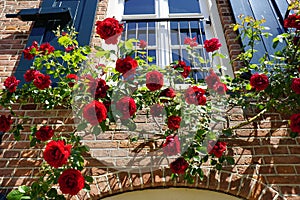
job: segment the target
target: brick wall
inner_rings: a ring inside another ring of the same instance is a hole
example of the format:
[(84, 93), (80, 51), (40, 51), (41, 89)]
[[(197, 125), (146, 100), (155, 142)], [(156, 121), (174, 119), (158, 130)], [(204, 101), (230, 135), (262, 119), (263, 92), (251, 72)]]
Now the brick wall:
[[(233, 137), (221, 139), (228, 143), (227, 154), (233, 156), (236, 162), (235, 166), (224, 166), (223, 170), (219, 173), (211, 169), (207, 164), (204, 168), (205, 176), (203, 182), (197, 177), (194, 184), (189, 184), (180, 177), (176, 180), (169, 179), (171, 174), (166, 161), (155, 166), (144, 165), (144, 168), (137, 167), (133, 168), (128, 167), (124, 168), (133, 158), (142, 142), (132, 144), (128, 142), (131, 134), (127, 130), (117, 129), (97, 136), (89, 135), (84, 135), (84, 142), (91, 147), (91, 153), (85, 155), (86, 163), (85, 173), (93, 176), (94, 183), (91, 187), (90, 195), (82, 191), (75, 199), (95, 199), (109, 196), (118, 193), (135, 190), (160, 187), (183, 187), (208, 189), (222, 192), (246, 199), (261, 199), (265, 200), (274, 199), (300, 199), (300, 158), (299, 137), (293, 139), (289, 137), (288, 123), (285, 117), (275, 113), (267, 113), (262, 116), (261, 120), (254, 122), (235, 131)], [(0, 147), (0, 191), (4, 193), (13, 188), (23, 184), (28, 184), (37, 177), (39, 166), (42, 161), (42, 146), (30, 150), (28, 138), (32, 124), (47, 123), (54, 126), (56, 131), (71, 132), (74, 128), (73, 114), (70, 110), (58, 109), (45, 112), (41, 116), (40, 105), (27, 104), (25, 105), (13, 105), (15, 111), (31, 117), (25, 123), (25, 128), (22, 133), (20, 141), (14, 141), (12, 134), (5, 134)], [(5, 19), (5, 13), (14, 13), (19, 9), (31, 7), (38, 7), (39, 1), (6, 0), (0, 2), (0, 24), (2, 28), (0, 32), (0, 87), (4, 79), (9, 76), (17, 64), (22, 50), (25, 46), (31, 23), (22, 22), (15, 19)], [(239, 51), (239, 42), (234, 40), (236, 35), (230, 28), (229, 24), (234, 22), (228, 0), (217, 0), (218, 7), (228, 48), (233, 59)], [(228, 112), (229, 126), (244, 121), (254, 113), (244, 111), (237, 107)], [(140, 128), (150, 130), (156, 125), (142, 111), (136, 120)], [(138, 152), (140, 156), (147, 155), (160, 145), (160, 143), (147, 143), (142, 150)], [(106, 9), (107, 1), (101, 1), (98, 6), (97, 19), (102, 19)], [(92, 41), (94, 45), (99, 45), (99, 38), (94, 35)], [(234, 69), (238, 68), (239, 63), (233, 63)], [(2, 109), (1, 114), (7, 112)], [(117, 170), (123, 166), (123, 170)], [(19, 118), (14, 121), (18, 123)], [(143, 157), (146, 163), (147, 158)]]

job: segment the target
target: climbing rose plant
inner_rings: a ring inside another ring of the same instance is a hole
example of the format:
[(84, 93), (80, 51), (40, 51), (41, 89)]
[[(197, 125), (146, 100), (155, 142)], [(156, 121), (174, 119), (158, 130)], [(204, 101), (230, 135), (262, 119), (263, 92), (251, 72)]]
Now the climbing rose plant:
[[(21, 186), (8, 194), (7, 199), (63, 199), (76, 194), (83, 189), (89, 190), (94, 178), (83, 174), (84, 164), (83, 154), (89, 151), (88, 147), (82, 144), (79, 132), (85, 130), (97, 135), (110, 129), (109, 124), (120, 122), (131, 131), (137, 130), (134, 121), (139, 110), (146, 110), (154, 119), (163, 116), (165, 128), (161, 129), (159, 140), (163, 140), (162, 149), (164, 156), (178, 156), (170, 164), (173, 179), (181, 175), (191, 183), (197, 174), (202, 180), (204, 174), (201, 168), (202, 164), (208, 162), (218, 170), (222, 169), (223, 164), (234, 164), (233, 158), (226, 155), (227, 143), (218, 140), (218, 136), (230, 136), (233, 130), (258, 119), (266, 111), (278, 111), (290, 115), (291, 137), (297, 136), (300, 131), (300, 111), (298, 110), (300, 102), (300, 78), (298, 61), (300, 60), (300, 39), (299, 12), (285, 18), (284, 24), (288, 31), (275, 37), (273, 41), (274, 48), (281, 44), (275, 55), (264, 55), (257, 64), (251, 61), (256, 52), (254, 48), (256, 43), (260, 42), (260, 35), (267, 36), (268, 34), (262, 24), (265, 20), (255, 20), (250, 17), (241, 17), (241, 23), (233, 25), (233, 30), (238, 30), (242, 39), (248, 36), (248, 47), (236, 58), (243, 63), (233, 77), (220, 75), (222, 67), (213, 63), (216, 57), (225, 58), (218, 50), (222, 45), (217, 38), (205, 40), (203, 48), (209, 55), (209, 61), (202, 58), (195, 49), (199, 45), (196, 38), (185, 38), (184, 43), (190, 56), (198, 61), (195, 65), (207, 64), (211, 67), (202, 71), (207, 74), (205, 78), (197, 82), (193, 78), (191, 68), (181, 59), (163, 68), (150, 64), (153, 58), (145, 56), (142, 50), (147, 47), (147, 42), (143, 40), (130, 39), (126, 41), (119, 40), (124, 26), (112, 17), (96, 22), (96, 32), (107, 45), (116, 45), (117, 50), (106, 50), (101, 47), (94, 47), (96, 52), (93, 56), (109, 62), (86, 65), (90, 59), (91, 47), (79, 47), (73, 29), (57, 32), (58, 42), (64, 50), (55, 49), (49, 43), (39, 44), (34, 42), (23, 50), (24, 58), (30, 60), (34, 59), (34, 63), (24, 74), (24, 84), (11, 75), (4, 81), (0, 105), (11, 111), (9, 115), (3, 113), (0, 117), (0, 132), (12, 132), (16, 139), (20, 139), (23, 123), (13, 123), (13, 121), (25, 119), (27, 116), (19, 116), (13, 111), (12, 104), (26, 104), (30, 96), (30, 102), (42, 105), (45, 110), (54, 109), (58, 106), (75, 110), (80, 122), (74, 131), (69, 135), (63, 134), (47, 124), (37, 124), (31, 127), (30, 144), (33, 149), (38, 144), (44, 146), (43, 156), (44, 161), (41, 166), (39, 179), (28, 186)], [(223, 105), (240, 106), (246, 109), (251, 107), (256, 109), (258, 114), (246, 122), (220, 130), (211, 129), (211, 123), (223, 123), (222, 112), (216, 112), (215, 101)], [(180, 130), (182, 129), (192, 133), (192, 141), (188, 144), (182, 144)], [(187, 88), (181, 89), (175, 86), (179, 83), (187, 83)], [(189, 124), (195, 125), (189, 130)], [(110, 61), (114, 66), (107, 65)], [(76, 100), (71, 96), (75, 93)], [(51, 77), (56, 79), (54, 84)]]

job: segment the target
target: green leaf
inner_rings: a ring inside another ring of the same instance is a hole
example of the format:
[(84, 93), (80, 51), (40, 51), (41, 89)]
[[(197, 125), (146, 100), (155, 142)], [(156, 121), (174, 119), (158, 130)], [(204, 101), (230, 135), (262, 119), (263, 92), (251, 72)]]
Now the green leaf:
[(228, 164), (233, 165), (235, 164), (235, 161), (233, 157), (227, 157), (225, 158), (228, 163)]
[(81, 131), (85, 129), (87, 126), (87, 124), (83, 122), (84, 123), (79, 124), (77, 127), (77, 131)]
[(252, 86), (250, 84), (250, 83), (246, 85), (246, 90), (251, 90), (252, 88)]
[(87, 182), (92, 183), (93, 182), (93, 178), (90, 176), (86, 176), (84, 177)]
[(95, 135), (99, 135), (102, 131), (101, 128), (97, 127), (99, 126), (94, 126), (96, 127), (93, 127), (92, 133)]
[(29, 192), (30, 188), (30, 187), (23, 185), (24, 186), (19, 186), (18, 189), (21, 193), (25, 193)]
[(51, 188), (48, 192), (48, 194), (47, 192), (48, 197), (56, 197), (57, 195), (57, 190), (55, 188)]
[(290, 132), (290, 136), (293, 138), (296, 138), (298, 135), (298, 133), (296, 132)]
[(21, 200), (21, 197), (25, 195), (18, 190), (13, 190), (6, 196), (7, 200)]
[(219, 163), (217, 163), (216, 168), (217, 170), (221, 170), (222, 169), (222, 165)]

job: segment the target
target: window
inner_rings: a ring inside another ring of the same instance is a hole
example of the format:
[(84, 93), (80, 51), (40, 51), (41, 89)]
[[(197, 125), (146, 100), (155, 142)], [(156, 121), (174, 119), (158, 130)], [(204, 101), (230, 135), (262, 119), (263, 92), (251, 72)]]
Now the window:
[[(77, 38), (79, 45), (89, 45), (95, 17), (98, 0), (43, 0), (40, 7), (43, 8), (66, 8), (70, 9), (72, 19), (69, 25), (73, 25), (78, 33)], [(56, 38), (53, 32), (57, 28), (58, 22), (54, 20), (55, 21), (36, 21), (33, 25), (33, 27), (28, 39), (26, 46), (30, 46), (34, 40), (40, 44), (48, 42), (57, 49), (58, 45), (57, 46)], [(24, 82), (23, 74), (29, 69), (33, 62), (33, 60), (25, 60), (22, 54), (19, 64), (16, 69), (14, 74), (18, 80), (21, 80), (21, 83)]]
[[(193, 61), (188, 56), (184, 42), (185, 37), (195, 38), (199, 45), (195, 48), (204, 59), (209, 59), (208, 55), (203, 47), (204, 41), (217, 36), (223, 44), (222, 53), (228, 55), (221, 25), (215, 2), (211, 0), (204, 1), (196, 0), (189, 0), (188, 4), (185, 0), (110, 0), (107, 15), (108, 18), (113, 16), (124, 23), (124, 32), (122, 38), (124, 40), (131, 38), (135, 38), (146, 41), (148, 45), (145, 50), (148, 56), (154, 56), (153, 64), (163, 67), (175, 61), (183, 60), (194, 69), (192, 75), (195, 79), (203, 79), (205, 75), (201, 70), (210, 67), (215, 67), (208, 64), (204, 64), (195, 66)], [(232, 70), (228, 60), (219, 60), (215, 63), (228, 67), (226, 74), (232, 75)]]

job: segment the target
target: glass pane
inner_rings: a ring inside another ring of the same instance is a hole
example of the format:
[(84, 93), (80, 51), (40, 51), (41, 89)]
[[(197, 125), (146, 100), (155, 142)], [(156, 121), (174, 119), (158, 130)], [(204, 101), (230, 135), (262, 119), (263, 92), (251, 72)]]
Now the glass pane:
[(169, 13), (200, 13), (200, 9), (199, 0), (169, 0)]
[(143, 40), (147, 42), (148, 46), (155, 46), (156, 44), (156, 38), (155, 33), (156, 35), (155, 28), (155, 22), (129, 22), (124, 24), (124, 30), (122, 36), (122, 40), (126, 40), (132, 38), (138, 39), (139, 40)]
[(143, 14), (155, 14), (155, 5), (154, 0), (125, 0), (124, 11), (124, 15), (128, 15)]
[(183, 45), (184, 43), (184, 39), (187, 37), (193, 38), (195, 37), (198, 39), (196, 40), (198, 44), (203, 44), (203, 42), (205, 39), (205, 34), (203, 26), (203, 23), (198, 21), (181, 21), (179, 22), (171, 22), (171, 44), (174, 45)]

